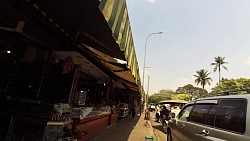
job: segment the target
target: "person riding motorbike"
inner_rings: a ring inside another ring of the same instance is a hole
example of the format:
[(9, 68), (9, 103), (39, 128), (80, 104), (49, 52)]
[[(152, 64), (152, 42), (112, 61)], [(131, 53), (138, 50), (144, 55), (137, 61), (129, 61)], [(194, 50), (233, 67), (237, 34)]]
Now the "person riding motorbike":
[(164, 120), (168, 120), (169, 116), (170, 110), (169, 111), (165, 105), (164, 106), (163, 104), (162, 109), (160, 112), (160, 115), (162, 122), (163, 125)]

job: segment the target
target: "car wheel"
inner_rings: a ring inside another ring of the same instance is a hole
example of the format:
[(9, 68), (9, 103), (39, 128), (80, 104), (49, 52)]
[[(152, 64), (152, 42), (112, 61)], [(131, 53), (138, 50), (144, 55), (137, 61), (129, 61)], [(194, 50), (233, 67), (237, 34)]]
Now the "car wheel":
[(168, 130), (167, 133), (167, 141), (172, 141), (172, 135), (170, 130)]
[(167, 133), (167, 124), (164, 122), (163, 121), (162, 129), (164, 133)]

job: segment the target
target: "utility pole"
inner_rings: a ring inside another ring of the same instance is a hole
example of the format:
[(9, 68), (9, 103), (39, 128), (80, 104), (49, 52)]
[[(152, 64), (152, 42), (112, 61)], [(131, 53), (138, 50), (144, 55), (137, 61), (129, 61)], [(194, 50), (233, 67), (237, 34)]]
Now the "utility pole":
[(148, 104), (149, 93), (148, 95), (149, 91), (149, 84), (150, 76), (148, 76), (148, 80), (147, 93), (147, 99), (146, 100)]

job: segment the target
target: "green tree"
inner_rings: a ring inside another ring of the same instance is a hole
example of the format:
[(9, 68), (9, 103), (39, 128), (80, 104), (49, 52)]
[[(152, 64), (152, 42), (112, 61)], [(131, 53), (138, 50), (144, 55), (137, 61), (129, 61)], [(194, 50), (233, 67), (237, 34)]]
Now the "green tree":
[(176, 91), (177, 94), (182, 94), (180, 93), (189, 94), (194, 94), (195, 92), (195, 88), (192, 84), (188, 84), (182, 87), (178, 87), (178, 89)]
[(148, 97), (150, 98), (148, 99), (149, 103), (159, 103), (159, 101), (168, 100), (172, 99), (172, 96), (176, 95), (175, 91), (167, 89), (163, 89), (161, 90), (157, 93), (154, 94)]
[(201, 84), (203, 90), (206, 90), (204, 89), (205, 85), (209, 84), (210, 85), (212, 80), (209, 76), (210, 72), (209, 74), (208, 71), (204, 69), (200, 69), (202, 70), (196, 71), (196, 75), (193, 75), (196, 77), (195, 82), (197, 85), (200, 84)]
[(175, 91), (168, 89), (163, 89), (159, 91), (158, 94), (165, 95), (171, 95), (176, 94)]
[(164, 100), (164, 98), (156, 94), (152, 94), (154, 95), (149, 96), (148, 102), (151, 103), (156, 103), (154, 104), (160, 103), (158, 102)]
[(193, 96), (189, 94), (179, 94), (173, 97), (174, 100), (183, 100), (190, 101), (194, 98), (196, 98), (196, 96)]
[(204, 89), (204, 90), (201, 88), (195, 87), (191, 84), (188, 84), (182, 87), (178, 87), (177, 91), (176, 89), (176, 94), (189, 94), (195, 96), (199, 96), (203, 94), (208, 94), (208, 91)]
[(220, 82), (222, 83), (217, 83), (217, 85), (213, 88), (211, 89), (211, 93), (214, 94), (215, 94), (228, 91), (239, 90), (250, 89), (250, 79), (244, 78), (240, 78), (236, 79), (224, 79)]
[(216, 61), (210, 64), (216, 67), (214, 67), (214, 71), (215, 73), (218, 69), (219, 75), (219, 84), (221, 80), (221, 68), (225, 68), (223, 69), (227, 70), (227, 67), (224, 66), (224, 64), (228, 64), (228, 62), (225, 62), (225, 57), (217, 56), (219, 57), (214, 57), (215, 60)]

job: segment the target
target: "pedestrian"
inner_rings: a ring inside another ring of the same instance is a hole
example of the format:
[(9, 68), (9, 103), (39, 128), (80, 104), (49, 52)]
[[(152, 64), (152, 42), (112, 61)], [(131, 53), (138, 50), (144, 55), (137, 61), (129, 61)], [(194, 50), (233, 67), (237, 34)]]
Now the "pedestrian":
[(164, 106), (163, 104), (162, 109), (160, 112), (160, 116), (162, 120), (162, 124), (164, 121), (164, 120), (168, 120), (169, 115), (170, 111), (170, 110), (167, 109), (165, 105)]
[(131, 111), (132, 119), (135, 120), (136, 109), (134, 103), (131, 108)]
[(160, 113), (161, 109), (159, 105), (157, 105), (156, 108), (155, 112), (156, 110), (155, 118), (156, 118), (155, 122), (159, 122), (160, 117)]

